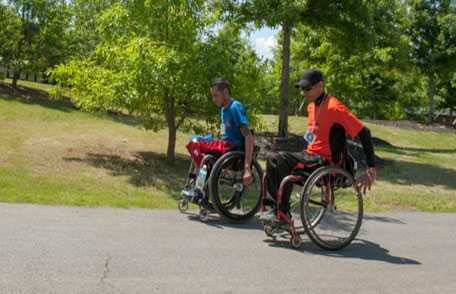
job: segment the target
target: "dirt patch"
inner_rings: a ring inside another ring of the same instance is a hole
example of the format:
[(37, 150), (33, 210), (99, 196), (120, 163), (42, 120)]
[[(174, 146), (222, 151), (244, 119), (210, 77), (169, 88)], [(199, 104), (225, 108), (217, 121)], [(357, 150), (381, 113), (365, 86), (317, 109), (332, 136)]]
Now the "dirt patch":
[(255, 139), (256, 143), (260, 148), (259, 159), (265, 159), (268, 152), (286, 151), (291, 152), (298, 152), (303, 150), (307, 147), (307, 143), (302, 137), (295, 134), (290, 133), (287, 138), (278, 137), (275, 133), (269, 132), (259, 132), (255, 134)]

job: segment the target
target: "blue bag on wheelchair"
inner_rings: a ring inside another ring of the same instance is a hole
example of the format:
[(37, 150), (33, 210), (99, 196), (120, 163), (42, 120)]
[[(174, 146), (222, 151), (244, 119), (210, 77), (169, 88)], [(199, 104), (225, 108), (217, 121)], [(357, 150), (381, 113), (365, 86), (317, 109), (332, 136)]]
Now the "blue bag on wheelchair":
[(214, 136), (210, 133), (206, 135), (193, 135), (189, 141), (189, 142), (208, 141), (212, 141), (214, 140)]

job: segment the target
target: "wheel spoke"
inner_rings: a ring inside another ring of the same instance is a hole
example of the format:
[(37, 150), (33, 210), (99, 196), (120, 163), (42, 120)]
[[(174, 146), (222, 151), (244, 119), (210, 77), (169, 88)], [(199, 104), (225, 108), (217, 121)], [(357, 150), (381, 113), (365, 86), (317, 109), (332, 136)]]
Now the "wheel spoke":
[[(325, 249), (332, 250), (336, 250), (347, 246), (356, 236), (359, 230), (361, 224), (363, 211), (362, 198), (358, 192), (351, 186), (345, 188), (340, 186), (335, 189), (335, 184), (342, 182), (352, 182), (352, 176), (347, 172), (340, 168), (331, 166), (327, 166), (317, 170), (310, 176), (306, 185), (304, 193), (305, 197), (301, 204), (301, 210), (303, 219), (303, 223), (311, 239), (319, 246)], [(337, 210), (334, 203), (337, 202)]]
[(324, 201), (320, 202), (310, 199), (309, 202), (316, 205), (321, 206), (325, 208), (326, 208), (328, 204)]
[(232, 220), (244, 220), (250, 218), (258, 210), (261, 198), (261, 185), (257, 185), (261, 182), (261, 170), (257, 162), (252, 163), (253, 183), (248, 186), (242, 186), (243, 164), (243, 158), (238, 154), (232, 157), (222, 156), (214, 167), (214, 179), (212, 179), (211, 194), (217, 209), (222, 215)]

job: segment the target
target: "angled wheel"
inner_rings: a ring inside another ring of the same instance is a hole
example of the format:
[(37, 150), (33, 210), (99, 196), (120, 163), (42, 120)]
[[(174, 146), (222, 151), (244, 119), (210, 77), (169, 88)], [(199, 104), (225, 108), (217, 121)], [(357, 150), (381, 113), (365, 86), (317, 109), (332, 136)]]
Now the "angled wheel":
[(361, 226), (363, 215), (363, 203), (362, 196), (357, 188), (355, 187), (352, 175), (343, 169), (333, 166), (326, 166), (318, 169), (306, 180), (301, 198), (301, 219), (306, 231), (313, 242), (325, 250), (338, 250), (343, 248), (350, 244), (357, 235)]
[[(292, 192), (290, 196), (290, 212), (292, 217), (295, 222), (295, 228), (299, 234), (305, 234), (305, 228), (302, 223), (301, 216), (301, 196), (303, 192), (304, 188), (293, 184)], [(325, 211), (326, 207), (322, 205), (323, 206), (315, 206), (312, 211), (309, 215), (310, 221), (311, 226), (316, 226), (323, 216)]]
[(251, 185), (247, 186), (243, 186), (244, 158), (244, 152), (240, 151), (233, 151), (225, 154), (218, 159), (211, 172), (209, 180), (209, 191), (214, 207), (220, 215), (231, 221), (238, 222), (244, 222), (251, 218), (260, 208), (261, 196), (261, 191), (262, 187), (261, 182), (263, 172), (259, 164), (256, 160), (252, 160), (252, 169), (253, 181)]

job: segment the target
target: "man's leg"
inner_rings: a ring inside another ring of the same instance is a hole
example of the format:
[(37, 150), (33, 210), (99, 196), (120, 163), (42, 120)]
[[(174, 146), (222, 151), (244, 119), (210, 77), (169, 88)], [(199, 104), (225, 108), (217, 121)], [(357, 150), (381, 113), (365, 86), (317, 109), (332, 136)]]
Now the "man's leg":
[[(270, 196), (277, 200), (277, 193), (281, 183), (284, 178), (292, 173), (293, 170), (297, 167), (298, 163), (304, 163), (309, 161), (309, 156), (314, 156), (308, 154), (305, 152), (297, 152), (293, 153), (287, 152), (280, 152), (276, 153), (269, 153), (267, 160), (266, 178), (267, 184), (267, 189)], [(284, 188), (282, 192), (282, 200), (279, 209), (285, 213), (288, 213), (290, 208), (290, 202), (289, 204), (293, 183), (288, 183)], [(310, 173), (314, 171), (318, 166), (314, 166), (310, 167), (305, 167), (304, 170)], [(271, 213), (265, 218), (272, 218), (276, 215)]]
[[(267, 162), (267, 186), (269, 194), (277, 200), (277, 193), (281, 183), (284, 178), (292, 173), (293, 169), (297, 166), (298, 163), (302, 162), (302, 156), (301, 152), (296, 153), (286, 152), (280, 152), (272, 154), (268, 159)], [(289, 211), (289, 201), (292, 188), (292, 183), (288, 183), (284, 188), (282, 192), (282, 200), (279, 209), (286, 213)]]

